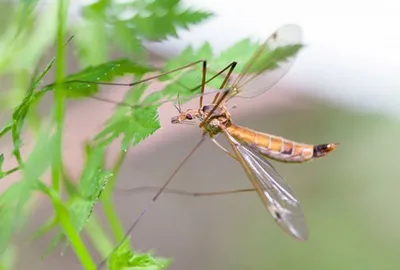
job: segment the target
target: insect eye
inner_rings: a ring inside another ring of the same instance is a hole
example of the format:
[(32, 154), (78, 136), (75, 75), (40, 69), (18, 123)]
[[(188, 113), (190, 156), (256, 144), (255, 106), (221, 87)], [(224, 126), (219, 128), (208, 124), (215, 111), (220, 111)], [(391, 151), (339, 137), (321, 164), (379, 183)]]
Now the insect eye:
[(186, 118), (189, 120), (192, 120), (193, 118), (191, 114), (186, 114)]

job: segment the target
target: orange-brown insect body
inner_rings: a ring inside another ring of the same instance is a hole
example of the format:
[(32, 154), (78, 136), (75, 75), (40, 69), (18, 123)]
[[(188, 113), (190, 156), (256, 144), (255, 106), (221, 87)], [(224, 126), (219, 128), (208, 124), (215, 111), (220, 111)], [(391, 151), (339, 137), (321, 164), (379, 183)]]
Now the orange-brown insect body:
[[(299, 163), (308, 161), (316, 157), (321, 157), (336, 149), (337, 144), (324, 144), (316, 145), (301, 143), (290, 140), (277, 136), (265, 133), (258, 132), (245, 127), (242, 127), (232, 123), (230, 115), (224, 105), (220, 105), (214, 112), (203, 127), (203, 131), (207, 133), (212, 137), (220, 133), (223, 128), (237, 140), (250, 146), (256, 149), (262, 154), (272, 159), (283, 162)], [(188, 110), (173, 118), (171, 122), (176, 123), (184, 120), (198, 118), (201, 122), (215, 105), (206, 105), (198, 110)]]
[[(295, 162), (299, 163), (311, 160), (312, 158), (323, 155), (317, 150), (322, 147), (297, 142), (273, 135), (259, 132), (243, 127), (233, 124), (226, 128), (228, 132), (237, 140), (257, 149), (261, 153), (266, 156), (273, 159), (284, 162)], [(329, 147), (329, 151), (333, 151), (334, 146)]]

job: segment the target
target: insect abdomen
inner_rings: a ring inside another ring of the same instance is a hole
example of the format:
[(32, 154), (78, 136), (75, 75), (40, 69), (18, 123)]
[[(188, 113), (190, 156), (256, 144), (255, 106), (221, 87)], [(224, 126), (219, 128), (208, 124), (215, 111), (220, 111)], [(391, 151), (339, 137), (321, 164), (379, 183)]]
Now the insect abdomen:
[(232, 124), (226, 129), (234, 138), (251, 146), (258, 150), (262, 154), (273, 159), (284, 162), (304, 162), (310, 160), (314, 157), (318, 157), (321, 152), (317, 151), (319, 146), (295, 142), (287, 139), (269, 134), (258, 132)]

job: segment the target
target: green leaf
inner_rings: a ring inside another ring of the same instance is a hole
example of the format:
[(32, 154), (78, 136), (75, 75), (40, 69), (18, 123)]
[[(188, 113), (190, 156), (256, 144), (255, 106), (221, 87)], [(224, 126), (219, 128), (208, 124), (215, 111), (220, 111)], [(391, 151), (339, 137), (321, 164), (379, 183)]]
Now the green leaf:
[[(117, 77), (123, 76), (127, 74), (133, 74), (141, 76), (153, 70), (152, 68), (143, 65), (137, 64), (125, 59), (122, 59), (87, 68), (77, 73), (69, 75), (65, 80), (66, 96), (70, 98), (77, 98), (90, 96), (98, 92), (99, 84), (103, 82), (111, 82)], [(55, 85), (51, 84), (41, 89), (41, 92), (53, 90)]]
[(7, 124), (3, 127), (0, 129), (0, 138), (2, 137), (8, 132), (12, 129), (12, 125), (13, 124), (9, 123)]
[(110, 46), (108, 38), (108, 31), (105, 31), (105, 21), (107, 19), (99, 14), (86, 9), (83, 11), (86, 17), (86, 20), (82, 21), (81, 20), (73, 27), (75, 35), (74, 43), (76, 48), (76, 53), (80, 62), (83, 67), (94, 65), (98, 65), (105, 62), (109, 60), (110, 54)]
[(179, 30), (191, 28), (190, 26), (199, 24), (213, 15), (209, 12), (186, 7), (178, 0), (167, 0), (159, 1), (147, 0), (125, 1), (109, 1), (99, 0), (82, 8), (81, 14), (84, 14), (82, 20), (75, 23), (74, 27), (74, 31), (77, 35), (75, 42), (82, 65), (88, 63), (92, 65), (97, 64), (101, 61), (106, 61), (115, 47), (119, 50), (131, 56), (142, 58), (146, 56), (142, 46), (145, 41), (155, 41), (164, 40), (170, 37), (177, 37)]
[[(119, 106), (115, 111), (113, 116), (107, 121), (106, 126), (101, 132), (96, 135), (95, 140), (98, 143), (106, 145), (118, 137), (123, 136), (122, 143), (122, 149), (126, 151), (130, 145), (134, 146), (147, 137), (155, 132), (160, 126), (158, 119), (157, 106), (150, 106), (140, 107), (133, 109), (127, 106)], [(129, 104), (138, 104), (142, 95), (147, 88), (146, 83), (129, 90), (125, 96), (124, 103)]]
[(130, 55), (136, 59), (145, 60), (146, 51), (139, 37), (137, 36), (135, 31), (124, 22), (116, 22), (115, 27), (115, 38), (114, 40), (116, 44), (122, 51), (128, 55)]
[[(196, 51), (190, 46), (185, 49), (179, 56), (172, 59), (165, 64), (163, 70), (170, 70), (187, 64), (190, 59), (194, 59), (198, 60), (203, 59), (207, 59), (207, 71), (206, 80), (217, 74), (234, 61), (239, 62), (233, 73), (240, 73), (243, 68), (252, 57), (260, 45), (249, 40), (251, 39), (244, 39), (222, 52), (217, 56), (213, 55), (210, 45), (207, 42)], [(159, 92), (166, 98), (170, 98), (179, 95), (184, 100), (189, 100), (191, 96), (200, 92), (202, 73), (202, 65), (199, 63), (181, 71), (159, 78), (163, 81), (174, 79), (174, 82), (169, 84)], [(253, 64), (248, 72), (257, 73), (278, 68), (280, 64), (286, 61), (297, 54), (304, 45), (298, 44), (293, 45), (284, 46), (269, 50), (267, 49), (262, 52), (255, 61), (253, 59)], [(218, 89), (227, 75), (227, 70), (207, 84), (207, 88)]]
[(252, 65), (249, 71), (256, 73), (265, 71), (269, 70), (273, 70), (278, 68), (280, 63), (285, 62), (290, 58), (296, 55), (303, 46), (302, 44), (296, 44), (294, 45), (290, 45), (286, 46), (278, 47), (272, 50), (267, 50), (262, 53), (256, 63)]
[[(112, 173), (104, 169), (104, 162), (105, 148), (102, 146), (91, 147), (88, 145), (86, 149), (86, 162), (79, 181), (78, 190), (78, 194), (70, 199), (68, 206), (71, 220), (75, 230), (79, 233), (86, 224), (92, 213), (94, 206), (106, 185), (109, 179), (112, 175)], [(48, 250), (49, 252), (55, 248), (63, 238), (63, 232), (60, 232), (52, 241)]]
[(179, 1), (154, 1), (147, 6), (148, 15), (143, 15), (139, 14), (130, 20), (131, 24), (134, 25), (138, 33), (145, 38), (151, 40), (162, 40), (168, 37), (177, 37), (177, 32), (179, 28), (188, 29), (190, 25), (197, 24), (210, 17), (213, 13), (189, 9), (182, 9), (179, 4)]
[(236, 43), (222, 52), (221, 52), (219, 56), (213, 59), (213, 64), (220, 69), (227, 66), (229, 64), (234, 61), (243, 64), (248, 61), (258, 48), (260, 44), (254, 43), (250, 39), (246, 38)]
[(108, 261), (108, 270), (118, 270), (122, 269), (129, 270), (127, 269), (134, 270), (159, 270), (164, 269), (170, 264), (170, 260), (162, 258), (155, 258), (150, 254), (135, 254), (130, 248), (130, 240), (126, 239), (111, 255)]
[(18, 230), (23, 222), (23, 216), (21, 207), (18, 207), (18, 203), (17, 198), (19, 198), (20, 194), (26, 194), (27, 190), (26, 186), (24, 182), (16, 182), (1, 194), (0, 199), (0, 206), (1, 204), (0, 213), (0, 254), (2, 254), (7, 248), (11, 239), (16, 231)]

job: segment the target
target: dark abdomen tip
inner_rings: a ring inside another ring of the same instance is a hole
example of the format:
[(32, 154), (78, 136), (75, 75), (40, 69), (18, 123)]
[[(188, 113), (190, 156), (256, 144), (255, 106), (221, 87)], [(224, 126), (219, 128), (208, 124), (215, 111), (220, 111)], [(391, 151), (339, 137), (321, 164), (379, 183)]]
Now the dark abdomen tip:
[(321, 157), (326, 155), (330, 152), (336, 149), (339, 144), (337, 143), (331, 143), (329, 144), (322, 144), (314, 146), (313, 151), (313, 157)]

